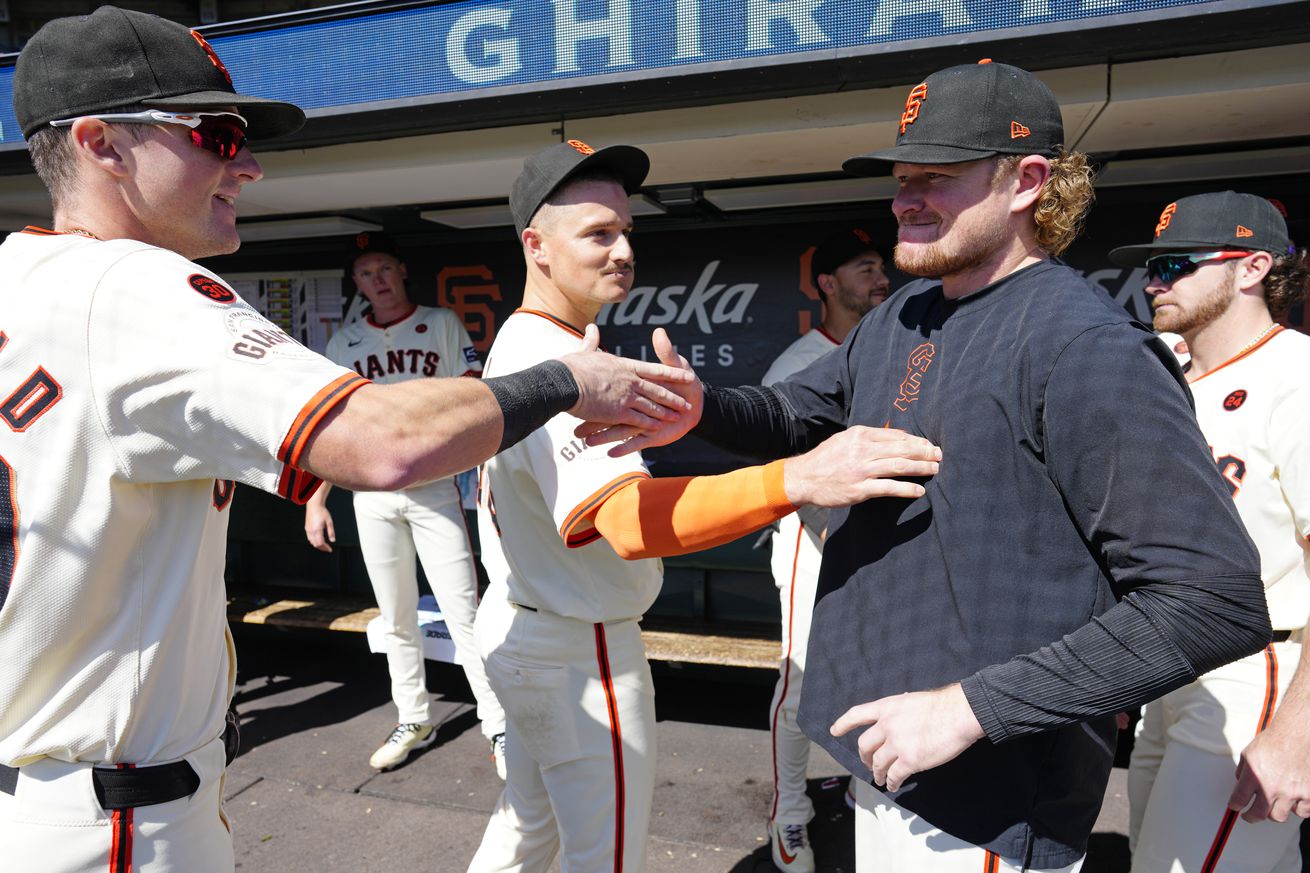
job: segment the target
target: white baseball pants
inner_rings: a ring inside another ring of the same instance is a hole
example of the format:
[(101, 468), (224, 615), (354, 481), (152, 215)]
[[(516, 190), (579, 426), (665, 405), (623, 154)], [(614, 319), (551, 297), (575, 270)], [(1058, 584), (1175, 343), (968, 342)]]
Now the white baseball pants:
[(1274, 713), (1298, 664), (1302, 647), (1298, 637), (1270, 645), (1262, 652), (1224, 666), (1146, 706), (1139, 722), (1129, 771), (1130, 833), (1134, 873), (1299, 873), (1301, 866), (1299, 843), (1300, 818), (1291, 815), (1285, 823), (1271, 821), (1248, 823), (1225, 807), (1234, 785), (1238, 755)]
[[(857, 803), (855, 825), (856, 853), (856, 873), (1036, 873), (1043, 868), (1026, 867), (1022, 860), (1005, 858), (945, 833), (894, 802), (883, 793), (863, 780), (852, 778)], [(1082, 868), (1084, 858), (1068, 866), (1051, 869), (1048, 873), (1076, 873)]]
[(778, 680), (769, 710), (774, 784), (774, 797), (769, 820), (781, 824), (808, 824), (814, 817), (814, 808), (806, 790), (811, 741), (798, 726), (796, 718), (801, 694), (818, 575), (822, 556), (822, 544), (818, 533), (807, 529), (794, 512), (779, 521), (779, 532), (773, 534), (771, 566), (774, 581), (780, 592), (782, 623), (782, 651)]
[[(200, 786), (192, 796), (160, 804), (113, 811), (102, 810), (93, 788), (91, 763), (69, 763), (46, 758), (21, 768), (14, 796), (0, 791), (0, 850), (4, 870), (57, 873), (233, 873), (234, 857), (230, 827), (222, 810), (222, 787), (225, 759), (221, 736), (185, 758), (200, 778)], [(165, 764), (170, 761), (136, 763)]]
[(466, 521), (454, 479), (447, 479), (399, 492), (356, 492), (353, 499), (361, 550), (384, 624), (392, 692), (400, 723), (432, 723), (417, 614), (418, 593), (416, 557), (421, 560), (476, 701), (483, 734), (489, 738), (504, 730), (504, 714), (489, 686), (472, 633), (478, 602), (477, 578)]
[(639, 873), (643, 872), (654, 781), (655, 751), (654, 690), (636, 619), (594, 624), (512, 606), (504, 600), (503, 589), (492, 588), (478, 613), (478, 636), (489, 679), (507, 713), (506, 752), (507, 780), (469, 869), (470, 873), (544, 873), (559, 852), (561, 873)]

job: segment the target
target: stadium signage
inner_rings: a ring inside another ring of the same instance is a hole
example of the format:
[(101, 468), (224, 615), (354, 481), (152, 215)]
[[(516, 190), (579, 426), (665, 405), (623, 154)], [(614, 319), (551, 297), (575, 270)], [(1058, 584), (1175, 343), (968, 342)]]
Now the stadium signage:
[[(458, 1), (226, 35), (221, 28), (206, 31), (212, 44), (234, 75), (238, 91), (293, 101), (320, 114), (348, 113), (499, 93), (505, 88), (539, 88), (585, 77), (652, 77), (705, 65), (751, 66), (800, 54), (830, 58), (864, 49), (882, 51), (940, 36), (1066, 24), (1107, 16), (1139, 15), (1179, 7), (1224, 5), (1204, 0), (490, 0)], [(0, 69), (0, 145), (22, 142), (12, 108), (12, 55)]]

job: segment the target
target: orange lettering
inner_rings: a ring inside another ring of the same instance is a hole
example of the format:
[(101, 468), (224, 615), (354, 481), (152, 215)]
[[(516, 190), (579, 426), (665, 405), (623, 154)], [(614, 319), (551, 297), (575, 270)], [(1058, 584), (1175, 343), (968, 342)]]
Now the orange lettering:
[(901, 135), (905, 134), (907, 126), (913, 124), (919, 116), (920, 108), (928, 93), (926, 82), (913, 87), (907, 98), (904, 111), (901, 117), (899, 129)]

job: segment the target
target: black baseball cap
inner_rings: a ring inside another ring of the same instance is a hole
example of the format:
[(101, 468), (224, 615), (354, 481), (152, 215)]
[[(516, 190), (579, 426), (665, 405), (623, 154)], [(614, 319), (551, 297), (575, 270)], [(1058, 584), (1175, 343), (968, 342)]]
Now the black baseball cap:
[(1228, 190), (1185, 197), (1167, 205), (1156, 222), (1152, 243), (1118, 247), (1109, 253), (1110, 260), (1122, 266), (1141, 266), (1154, 255), (1200, 249), (1235, 249), (1285, 254), (1294, 251), (1282, 213), (1272, 202), (1262, 197)]
[(896, 146), (847, 159), (842, 168), (855, 175), (871, 176), (887, 174), (891, 163), (934, 164), (961, 163), (1003, 154), (1056, 156), (1065, 143), (1060, 105), (1051, 90), (1035, 75), (1017, 67), (984, 59), (976, 64), (959, 65), (935, 72), (911, 90), (900, 119)]
[(585, 170), (602, 169), (613, 173), (622, 183), (629, 195), (638, 190), (648, 174), (650, 162), (645, 152), (633, 146), (619, 145), (596, 149), (579, 140), (569, 140), (541, 150), (529, 156), (524, 162), (523, 169), (513, 183), (510, 196), (510, 206), (515, 222), (516, 232), (520, 237), (544, 201), (566, 180)]
[(379, 253), (391, 255), (399, 260), (403, 260), (398, 247), (393, 239), (385, 233), (368, 231), (356, 234), (352, 239), (346, 262), (347, 273), (351, 273), (357, 260), (366, 254)]
[(25, 45), (16, 64), (13, 84), (15, 113), (26, 138), (52, 121), (138, 104), (151, 108), (195, 111), (234, 105), (248, 123), (248, 135), (256, 140), (293, 133), (304, 124), (304, 112), (292, 103), (237, 94), (227, 69), (204, 37), (182, 25), (150, 14), (104, 5), (88, 16), (57, 18), (43, 25)]
[(860, 255), (870, 251), (876, 251), (872, 236), (861, 227), (849, 227), (828, 236), (817, 245), (811, 259), (812, 279), (817, 287), (820, 274), (832, 274), (843, 265)]

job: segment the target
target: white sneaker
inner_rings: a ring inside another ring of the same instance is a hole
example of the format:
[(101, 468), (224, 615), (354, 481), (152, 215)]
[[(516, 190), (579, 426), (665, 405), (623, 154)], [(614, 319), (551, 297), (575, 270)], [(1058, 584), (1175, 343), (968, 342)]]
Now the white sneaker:
[(385, 770), (391, 769), (403, 763), (413, 751), (429, 746), (436, 741), (436, 733), (433, 725), (410, 723), (397, 724), (386, 741), (369, 759), (370, 766), (376, 769)]
[(507, 778), (507, 772), (505, 756), (505, 733), (501, 732), (496, 734), (490, 739), (490, 743), (493, 761), (497, 775), (504, 782)]
[(815, 860), (813, 850), (810, 846), (806, 824), (776, 824), (770, 821), (768, 827), (773, 861), (776, 867), (784, 873), (815, 873)]

